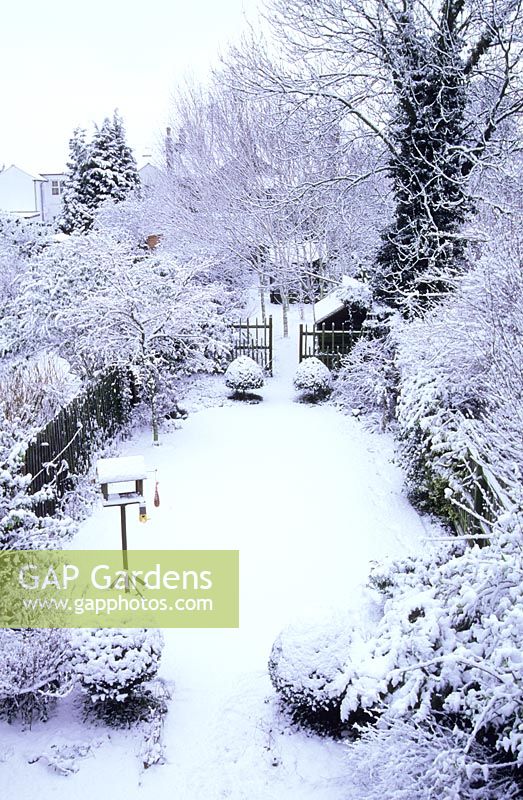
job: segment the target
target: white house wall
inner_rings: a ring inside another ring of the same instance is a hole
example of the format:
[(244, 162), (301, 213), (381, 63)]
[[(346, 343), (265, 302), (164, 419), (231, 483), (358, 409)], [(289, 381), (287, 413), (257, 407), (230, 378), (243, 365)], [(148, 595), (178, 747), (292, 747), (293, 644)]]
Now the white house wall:
[(38, 178), (27, 173), (15, 166), (11, 166), (0, 173), (0, 210), (25, 216), (33, 213), (41, 217), (40, 182)]
[[(63, 185), (66, 176), (62, 173), (43, 173), (42, 176), (47, 180), (41, 185), (43, 216), (43, 222), (49, 222), (60, 216), (62, 209)], [(57, 195), (53, 195), (52, 191), (53, 187), (53, 181), (58, 182), (58, 187), (61, 193)]]

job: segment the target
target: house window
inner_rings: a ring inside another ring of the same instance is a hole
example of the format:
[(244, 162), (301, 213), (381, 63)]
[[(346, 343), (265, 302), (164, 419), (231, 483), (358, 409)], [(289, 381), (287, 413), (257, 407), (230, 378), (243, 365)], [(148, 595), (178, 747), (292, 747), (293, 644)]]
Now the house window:
[(55, 196), (61, 195), (64, 191), (64, 181), (52, 180), (51, 183), (51, 194)]

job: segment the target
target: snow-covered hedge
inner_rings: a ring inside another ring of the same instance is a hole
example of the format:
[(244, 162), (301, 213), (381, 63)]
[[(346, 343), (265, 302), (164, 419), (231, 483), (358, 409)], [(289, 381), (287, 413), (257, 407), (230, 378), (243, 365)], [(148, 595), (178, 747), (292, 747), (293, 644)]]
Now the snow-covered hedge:
[(342, 359), (342, 367), (338, 375), (335, 391), (335, 401), (352, 410), (359, 410), (365, 413), (378, 414), (383, 428), (394, 419), (399, 377), (395, 362), (395, 347), (391, 336), (384, 339), (372, 339), (362, 338), (357, 341), (349, 354)]
[(237, 393), (243, 393), (260, 388), (264, 385), (264, 381), (262, 369), (254, 360), (247, 356), (239, 356), (230, 364), (225, 373), (225, 383), (228, 388), (232, 389)]
[(65, 694), (71, 686), (69, 661), (70, 657), (69, 638), (66, 631), (58, 630), (24, 630), (5, 629), (0, 631), (0, 717), (10, 721), (18, 717), (27, 724), (36, 719), (47, 719), (50, 704), (55, 697)]
[(144, 683), (154, 678), (158, 670), (163, 644), (162, 634), (158, 630), (136, 629), (109, 630), (101, 629), (88, 629), (78, 633), (74, 641), (74, 652), (72, 661), (75, 674), (83, 692), (87, 694), (102, 716), (114, 713), (117, 717), (118, 705), (131, 703), (139, 694)]
[(67, 517), (38, 517), (34, 510), (35, 503), (49, 498), (45, 489), (32, 495), (28, 493), (31, 476), (24, 474), (24, 452), (26, 448), (28, 434), (18, 420), (12, 420), (4, 415), (3, 407), (0, 402), (0, 551), (14, 549), (56, 549), (61, 547), (64, 541), (71, 537), (76, 529), (75, 523)]
[(332, 390), (332, 375), (328, 367), (315, 357), (310, 357), (303, 360), (298, 367), (293, 380), (293, 384), (303, 400), (314, 402), (323, 399), (329, 395)]
[(315, 726), (318, 712), (339, 713), (339, 721), (349, 726), (375, 719), (384, 730), (400, 722), (418, 725), (425, 729), (445, 727), (452, 731), (456, 725), (464, 735), (456, 737), (453, 745), (462, 761), (455, 760), (453, 780), (474, 766), (471, 754), (481, 749), (486, 766), (506, 764), (505, 774), (510, 775), (511, 765), (523, 766), (523, 556), (520, 545), (523, 517), (520, 513), (498, 521), (490, 545), (470, 547), (462, 543), (376, 567), (371, 575), (371, 586), (381, 594), (381, 617), (365, 631), (352, 622), (340, 630), (338, 624), (326, 623), (323, 630), (304, 627), (284, 632), (274, 647), (270, 669), (274, 685), (291, 712), (299, 711), (301, 720)]

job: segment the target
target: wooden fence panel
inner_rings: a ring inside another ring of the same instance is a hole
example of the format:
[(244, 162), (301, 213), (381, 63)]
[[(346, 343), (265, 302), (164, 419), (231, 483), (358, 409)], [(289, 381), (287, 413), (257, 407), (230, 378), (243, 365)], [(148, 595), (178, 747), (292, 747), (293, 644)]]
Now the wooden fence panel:
[(319, 327), (313, 327), (309, 329), (307, 325), (300, 324), (299, 347), (299, 362), (308, 357), (314, 356), (320, 360), (332, 370), (339, 369), (342, 357), (349, 353), (356, 341), (363, 335), (362, 331), (355, 331), (343, 324), (336, 329), (334, 323), (329, 327), (324, 323)]
[(99, 446), (114, 437), (129, 419), (131, 409), (130, 376), (126, 369), (112, 369), (100, 381), (87, 389), (59, 412), (36, 436), (34, 440), (28, 447), (25, 454), (25, 473), (32, 476), (29, 491), (34, 494), (50, 486), (48, 497), (35, 505), (35, 513), (40, 516), (52, 515), (56, 512), (58, 501), (73, 487), (73, 476), (87, 473), (93, 456)]
[(272, 316), (269, 316), (267, 323), (259, 322), (257, 318), (252, 322), (249, 317), (244, 321), (241, 320), (231, 326), (236, 333), (235, 341), (233, 347), (233, 358), (243, 355), (247, 355), (251, 358), (269, 374), (272, 376), (273, 372), (273, 325)]

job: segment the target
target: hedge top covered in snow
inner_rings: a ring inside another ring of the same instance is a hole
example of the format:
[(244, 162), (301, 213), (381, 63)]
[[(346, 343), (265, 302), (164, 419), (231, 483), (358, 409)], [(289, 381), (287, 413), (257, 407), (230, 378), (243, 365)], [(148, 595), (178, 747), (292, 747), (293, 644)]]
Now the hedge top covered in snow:
[(238, 392), (261, 388), (264, 384), (263, 372), (261, 368), (254, 360), (247, 356), (239, 356), (228, 367), (225, 374), (225, 380), (226, 386)]

